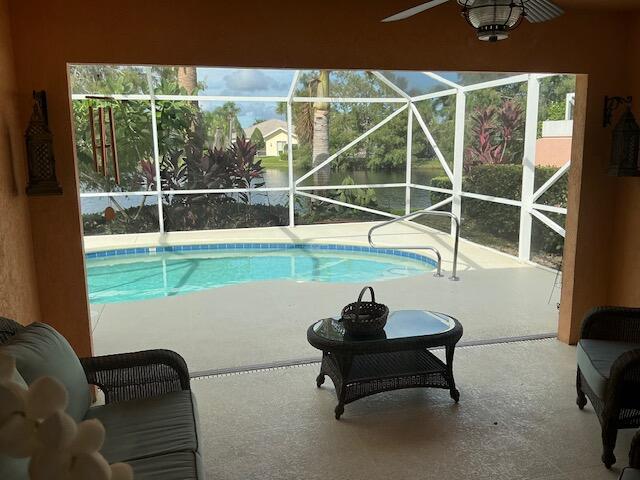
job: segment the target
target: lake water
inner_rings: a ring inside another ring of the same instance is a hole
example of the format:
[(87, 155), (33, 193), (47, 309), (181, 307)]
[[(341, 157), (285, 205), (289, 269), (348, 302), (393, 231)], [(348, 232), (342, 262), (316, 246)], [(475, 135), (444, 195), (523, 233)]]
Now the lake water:
[[(355, 184), (389, 184), (405, 182), (405, 171), (377, 171), (358, 170), (354, 171), (331, 171), (329, 182), (332, 185), (340, 185), (347, 176), (351, 177)], [(404, 210), (405, 200), (405, 188), (401, 187), (375, 188), (378, 209), (385, 211), (393, 211)], [(255, 192), (250, 195), (252, 204), (286, 204), (288, 199), (288, 192)], [(264, 177), (265, 187), (288, 187), (288, 170), (272, 168), (266, 169)], [(102, 212), (108, 205), (108, 198), (82, 198), (82, 214)], [(415, 169), (412, 175), (413, 182), (418, 184), (429, 185), (432, 178), (438, 175), (437, 171), (420, 169)], [(412, 189), (412, 205), (417, 208), (425, 208), (431, 205), (428, 191)], [(140, 205), (142, 196), (118, 197), (118, 204), (125, 208), (133, 207)], [(146, 204), (156, 204), (155, 197), (149, 197)], [(299, 178), (305, 171), (294, 173), (294, 178)], [(312, 185), (310, 178), (303, 185)]]

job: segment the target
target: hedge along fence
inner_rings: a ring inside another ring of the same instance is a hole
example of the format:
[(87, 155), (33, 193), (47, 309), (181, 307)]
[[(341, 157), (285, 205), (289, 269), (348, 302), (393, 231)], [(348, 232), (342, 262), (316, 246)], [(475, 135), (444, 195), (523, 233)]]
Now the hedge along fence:
[[(491, 237), (498, 241), (491, 245), (516, 255), (520, 224), (520, 213), (519, 208), (487, 201), (462, 198), (462, 217), (463, 233), (470, 238), (480, 241), (486, 244), (491, 243)], [(470, 168), (463, 178), (464, 191), (512, 199), (520, 199), (522, 188), (522, 165), (509, 164), (507, 165), (479, 165)], [(534, 225), (538, 222), (535, 218), (532, 233), (532, 249), (544, 255), (556, 257), (551, 263), (555, 264), (563, 251), (563, 238), (544, 225)], [(566, 175), (560, 179), (539, 199), (537, 203), (566, 208), (567, 200), (568, 181)], [(551, 167), (535, 167), (535, 185), (536, 189), (546, 182), (558, 169)], [(431, 186), (439, 188), (451, 189), (452, 185), (448, 177), (436, 177), (431, 180)], [(431, 204), (438, 203), (451, 195), (437, 192), (430, 192)], [(560, 216), (553, 216), (555, 221), (561, 220)]]

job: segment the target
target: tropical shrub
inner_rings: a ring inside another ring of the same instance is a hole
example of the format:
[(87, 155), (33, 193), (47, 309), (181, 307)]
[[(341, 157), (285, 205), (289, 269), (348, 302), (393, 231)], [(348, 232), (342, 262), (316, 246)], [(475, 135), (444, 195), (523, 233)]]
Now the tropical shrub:
[[(486, 244), (491, 244), (491, 237), (495, 237), (499, 244), (515, 254), (519, 234), (520, 214), (517, 208), (492, 202), (462, 198), (462, 216), (463, 234)], [(471, 167), (464, 177), (463, 182), (465, 191), (479, 193), (499, 197), (517, 199), (521, 198), (522, 182), (522, 165), (493, 165), (489, 164)], [(540, 253), (555, 256), (562, 256), (563, 239), (547, 227), (541, 225), (533, 229), (532, 244)], [(568, 185), (566, 175), (553, 185), (537, 202), (548, 205), (566, 208)], [(536, 187), (542, 186), (558, 169), (550, 167), (536, 167)], [(436, 177), (431, 180), (431, 186), (451, 190), (452, 186), (448, 177)], [(430, 191), (431, 205), (448, 198), (448, 194)], [(555, 220), (561, 223), (563, 215), (559, 215)]]
[(473, 140), (466, 150), (465, 170), (477, 165), (514, 163), (517, 158), (516, 152), (512, 152), (510, 148), (515, 132), (521, 130), (524, 124), (522, 108), (512, 100), (505, 100), (499, 109), (493, 106), (476, 109), (471, 116), (471, 132)]
[[(162, 190), (246, 189), (263, 187), (264, 183), (263, 177), (264, 171), (260, 160), (255, 159), (257, 148), (250, 140), (238, 138), (225, 150), (214, 148), (205, 150), (203, 156), (199, 158), (187, 155), (181, 150), (165, 153), (161, 163)], [(239, 209), (234, 207), (235, 203), (251, 204), (251, 192), (239, 192), (234, 194), (211, 194), (191, 195), (167, 194), (164, 199), (165, 225), (168, 230), (193, 230), (223, 228), (232, 228), (242, 224), (260, 223), (255, 216), (259, 209), (247, 208)], [(233, 219), (241, 210), (243, 214), (243, 219)], [(270, 219), (266, 226), (275, 224)]]
[[(308, 199), (304, 199), (297, 204), (297, 216), (296, 223), (303, 224), (326, 223), (331, 223), (378, 220), (379, 216), (374, 214), (337, 205), (328, 202), (314, 201), (308, 201)], [(323, 191), (320, 195), (346, 203), (374, 209), (379, 207), (375, 191), (369, 187), (368, 189), (348, 189)], [(354, 180), (350, 176), (346, 176), (341, 184), (344, 185), (355, 185)]]

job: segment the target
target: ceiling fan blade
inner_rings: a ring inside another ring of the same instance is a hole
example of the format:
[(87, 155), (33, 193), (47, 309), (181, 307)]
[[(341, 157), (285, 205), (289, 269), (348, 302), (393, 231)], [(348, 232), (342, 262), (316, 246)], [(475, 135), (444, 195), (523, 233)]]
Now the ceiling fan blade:
[(447, 2), (449, 0), (432, 0), (425, 3), (411, 8), (386, 18), (381, 21), (384, 22), (391, 22), (405, 19), (415, 15), (429, 9), (440, 5)]
[(532, 23), (538, 23), (550, 20), (564, 14), (564, 10), (550, 1), (551, 0), (529, 0), (525, 2), (525, 9), (527, 13), (526, 19)]

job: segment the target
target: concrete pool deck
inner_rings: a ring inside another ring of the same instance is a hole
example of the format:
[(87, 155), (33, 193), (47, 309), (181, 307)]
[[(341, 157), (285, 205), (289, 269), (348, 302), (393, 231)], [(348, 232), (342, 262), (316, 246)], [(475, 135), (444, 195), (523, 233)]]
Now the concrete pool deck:
[[(317, 357), (318, 353), (306, 342), (306, 328), (315, 320), (338, 313), (343, 305), (354, 300), (362, 285), (356, 284), (305, 283), (275, 280), (215, 288), (194, 293), (144, 301), (91, 306), (95, 355), (152, 348), (169, 348), (182, 353), (192, 371), (237, 367)], [(371, 283), (380, 299), (392, 309), (431, 309), (448, 313), (459, 319), (465, 328), (464, 341), (480, 340), (555, 332), (557, 328), (559, 289), (556, 285), (556, 272), (529, 264), (470, 242), (461, 241), (458, 266), (459, 282), (449, 281), (453, 254), (452, 239), (450, 235), (408, 224), (396, 224), (376, 233), (376, 241), (385, 246), (426, 244), (436, 247), (442, 253), (445, 278), (435, 278), (430, 274)], [(367, 232), (374, 223), (356, 223), (275, 228), (170, 233), (161, 238), (159, 234), (148, 234), (85, 238), (85, 252), (116, 248), (205, 243), (264, 242), (333, 243), (367, 246)]]

